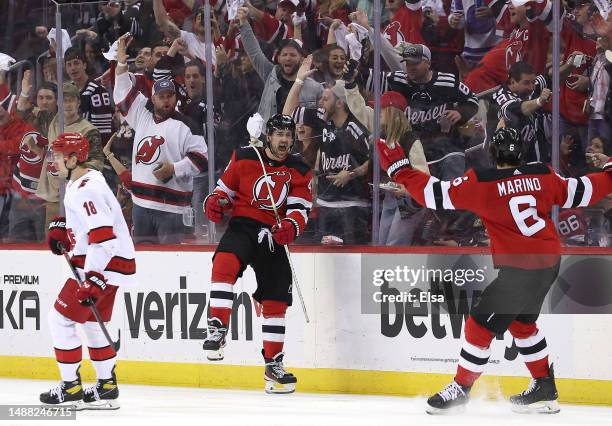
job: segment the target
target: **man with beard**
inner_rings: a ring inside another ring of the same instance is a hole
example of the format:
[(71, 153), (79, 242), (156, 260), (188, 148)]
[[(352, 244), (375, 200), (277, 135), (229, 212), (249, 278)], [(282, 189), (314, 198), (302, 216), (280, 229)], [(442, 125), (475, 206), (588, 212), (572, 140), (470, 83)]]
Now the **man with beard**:
[(324, 91), (318, 106), (323, 110), (323, 117), (326, 122), (317, 160), (317, 168), (319, 175), (317, 182), (317, 203), (319, 214), (319, 225), (323, 243), (365, 244), (367, 240), (368, 210), (369, 203), (366, 178), (369, 162), (369, 133), (365, 126), (357, 120), (348, 108), (344, 81), (337, 81), (335, 86)]
[(209, 219), (216, 223), (221, 222), (224, 212), (231, 212), (231, 218), (227, 229), (217, 247), (213, 259), (208, 317), (208, 326), (203, 344), (208, 361), (221, 361), (224, 357), (224, 349), (231, 316), (235, 283), (249, 265), (254, 269), (257, 285), (253, 298), (261, 304), (263, 345), (262, 352), (265, 363), (265, 389), (267, 393), (294, 393), (297, 378), (283, 367), (286, 311), (292, 303), (292, 273), (287, 253), (283, 246), (292, 243), (305, 229), (312, 202), (310, 188), (313, 174), (300, 155), (290, 154), (295, 137), (295, 124), (290, 116), (276, 114), (268, 120), (266, 127), (266, 140), (263, 147), (248, 146), (237, 149), (213, 192), (204, 201), (204, 210)]
[(519, 132), (524, 154), (523, 161), (527, 163), (535, 161), (548, 162), (550, 155), (545, 139), (543, 127), (544, 115), (542, 108), (551, 98), (551, 91), (547, 87), (546, 79), (542, 76), (536, 76), (534, 69), (531, 65), (525, 62), (517, 62), (510, 67), (508, 83), (493, 94), (493, 99), (500, 109), (499, 117), (504, 123), (504, 127), (514, 128)]
[(108, 91), (102, 86), (89, 77), (87, 70), (87, 61), (83, 52), (73, 47), (71, 47), (66, 50), (64, 57), (66, 72), (71, 80), (74, 81), (80, 92), (80, 111), (83, 117), (97, 128), (102, 136), (103, 144), (109, 139), (112, 133), (112, 121), (113, 109)]
[(303, 59), (303, 54), (301, 46), (298, 42), (292, 39), (283, 40), (279, 47), (277, 57), (277, 66), (267, 59), (263, 53), (248, 21), (249, 9), (245, 7), (240, 7), (237, 14), (240, 24), (241, 39), (245, 49), (256, 71), (265, 84), (258, 110), (259, 113), (265, 121), (273, 115), (281, 113), (290, 89), (294, 83), (302, 85), (302, 89), (300, 93), (300, 105), (304, 106), (315, 107), (323, 90), (323, 85), (309, 78), (303, 81), (296, 78), (299, 67)]
[(190, 210), (193, 187), (193, 177), (205, 169), (207, 160), (207, 150), (201, 129), (189, 126), (187, 117), (175, 110), (177, 101), (175, 86), (171, 80), (159, 80), (153, 85), (151, 104), (134, 86), (130, 75), (127, 71), (126, 37), (120, 37), (117, 55), (116, 83), (114, 93), (115, 100), (126, 120), (135, 132), (132, 160), (132, 172), (124, 172), (120, 177), (125, 186), (131, 190), (134, 204), (133, 212), (134, 238), (140, 242), (145, 241), (163, 244), (175, 244), (180, 242), (184, 234), (183, 214)]
[[(432, 175), (444, 179), (450, 179), (462, 175), (465, 169), (465, 156), (458, 131), (458, 127), (466, 123), (478, 111), (478, 101), (470, 90), (453, 74), (439, 72), (431, 69), (431, 53), (429, 48), (422, 44), (402, 44), (400, 50), (406, 66), (406, 72), (396, 71), (385, 75), (382, 82), (381, 91), (397, 91), (405, 97), (409, 105), (406, 114), (414, 131), (419, 135), (428, 161), (433, 162)], [(372, 89), (373, 78), (371, 73), (368, 83), (368, 89)]]

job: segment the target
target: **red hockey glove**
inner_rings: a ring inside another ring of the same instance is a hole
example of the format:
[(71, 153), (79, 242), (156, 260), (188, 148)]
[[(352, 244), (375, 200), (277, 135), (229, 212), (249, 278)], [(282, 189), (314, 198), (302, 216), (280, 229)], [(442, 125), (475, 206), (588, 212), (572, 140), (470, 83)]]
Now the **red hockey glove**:
[(99, 299), (107, 287), (106, 280), (102, 274), (95, 272), (87, 272), (85, 275), (86, 279), (82, 287), (77, 288), (76, 296), (80, 303), (85, 306), (89, 306), (95, 303), (97, 299)]
[(295, 239), (297, 235), (297, 229), (295, 225), (292, 220), (288, 219), (282, 219), (279, 225), (274, 225), (272, 228), (272, 235), (275, 242), (280, 245), (286, 245), (292, 243)]
[(406, 156), (402, 147), (396, 142), (394, 148), (389, 148), (384, 141), (377, 141), (377, 149), (378, 149), (381, 167), (388, 172), (390, 167), (394, 164), (401, 160), (406, 159)]
[(47, 238), (49, 247), (52, 252), (57, 255), (63, 255), (62, 249), (69, 253), (72, 249), (72, 245), (68, 237), (68, 232), (66, 226), (66, 218), (57, 216), (52, 219), (49, 225)]
[(227, 197), (219, 193), (214, 192), (205, 198), (203, 205), (203, 208), (206, 215), (211, 221), (216, 223), (220, 223), (223, 217), (223, 212), (231, 210), (232, 206), (231, 200)]

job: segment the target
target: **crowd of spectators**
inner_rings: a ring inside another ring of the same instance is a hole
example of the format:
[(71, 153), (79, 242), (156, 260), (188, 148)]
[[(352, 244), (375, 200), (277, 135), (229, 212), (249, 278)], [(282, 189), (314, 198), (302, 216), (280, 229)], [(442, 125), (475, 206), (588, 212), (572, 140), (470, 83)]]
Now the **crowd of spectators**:
[[(229, 162), (233, 150), (252, 142), (246, 128), (249, 117), (259, 112), (264, 121), (278, 112), (293, 116), (297, 126), (294, 148), (314, 170), (313, 195), (315, 200), (307, 229), (297, 242), (308, 244), (367, 244), (372, 241), (373, 171), (381, 166), (373, 162), (375, 151), (402, 144), (415, 167), (441, 179), (452, 180), (470, 168), (490, 166), (487, 137), (498, 127), (509, 126), (520, 130), (526, 161), (552, 162), (553, 144), (559, 144), (560, 174), (575, 177), (593, 170), (592, 153), (611, 155), (612, 92), (610, 88), (612, 19), (608, 0), (562, 0), (560, 93), (552, 93), (553, 0), (387, 0), (382, 3), (381, 28), (374, 28), (374, 4), (369, 0), (210, 0), (211, 47), (207, 50), (206, 17), (203, 0), (128, 0), (62, 5), (62, 32), (55, 30), (54, 9), (44, 0), (5, 2), (0, 11), (0, 129), (0, 242), (38, 242), (44, 240), (47, 223), (61, 210), (62, 178), (48, 159), (48, 146), (58, 136), (62, 117), (64, 131), (83, 133), (90, 142), (89, 166), (102, 171), (118, 197), (138, 243), (214, 243), (200, 206), (209, 189), (209, 175), (217, 179)], [(399, 194), (382, 187), (377, 245), (487, 246), (489, 240), (478, 217), (465, 212), (440, 213), (419, 207), (408, 194)], [(560, 214), (559, 231), (567, 245), (611, 246), (612, 197), (587, 211), (565, 210)], [(379, 81), (381, 89), (380, 140), (374, 140), (374, 87)], [(552, 139), (552, 98), (559, 95), (561, 140)], [(62, 37), (63, 85), (57, 86), (58, 37)], [(137, 119), (141, 107), (151, 111), (154, 122), (148, 126)], [(166, 127), (177, 125), (177, 133), (147, 134), (147, 130)], [(127, 61), (131, 78), (119, 80), (118, 65)], [(374, 74), (374, 56), (381, 54), (382, 74)], [(127, 58), (117, 57), (119, 41), (127, 43)], [(374, 52), (375, 32), (381, 32), (381, 52)], [(207, 158), (214, 143), (214, 170), (209, 170)], [(159, 157), (160, 147), (167, 142), (165, 154)]]

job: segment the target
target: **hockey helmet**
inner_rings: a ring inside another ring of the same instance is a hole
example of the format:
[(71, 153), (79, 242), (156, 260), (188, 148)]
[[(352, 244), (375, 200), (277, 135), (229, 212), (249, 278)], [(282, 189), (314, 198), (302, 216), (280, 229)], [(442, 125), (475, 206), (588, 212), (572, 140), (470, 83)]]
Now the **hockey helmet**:
[(62, 133), (52, 144), (52, 151), (55, 153), (61, 153), (66, 157), (72, 154), (75, 154), (78, 162), (84, 162), (87, 160), (89, 151), (89, 142), (81, 133)]
[(522, 157), (522, 145), (519, 133), (515, 128), (501, 128), (496, 130), (491, 139), (490, 148), (490, 152), (493, 162), (497, 164), (519, 165)]

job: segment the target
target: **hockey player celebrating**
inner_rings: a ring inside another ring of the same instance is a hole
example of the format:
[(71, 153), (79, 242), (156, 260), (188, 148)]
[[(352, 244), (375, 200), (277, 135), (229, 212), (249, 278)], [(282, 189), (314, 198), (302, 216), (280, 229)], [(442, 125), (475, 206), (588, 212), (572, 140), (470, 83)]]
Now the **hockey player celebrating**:
[[(267, 121), (267, 140), (263, 147), (248, 146), (235, 150), (227, 168), (219, 180), (215, 189), (204, 201), (204, 211), (211, 221), (220, 223), (224, 212), (232, 211), (229, 226), (219, 243), (213, 258), (208, 328), (203, 347), (210, 361), (223, 359), (223, 352), (233, 304), (235, 282), (249, 264), (255, 270), (257, 289), (252, 297), (262, 305), (263, 319), (263, 356), (265, 360), (265, 390), (269, 393), (289, 393), (295, 390), (296, 377), (284, 370), (283, 363), (283, 345), (285, 333), (285, 311), (292, 302), (292, 272), (286, 252), (282, 246), (291, 243), (304, 230), (312, 203), (310, 189), (311, 171), (299, 155), (290, 154), (295, 135), (295, 124), (290, 116), (276, 114)], [(282, 219), (278, 225), (272, 202)]]
[[(104, 323), (111, 320), (113, 305), (118, 286), (129, 286), (135, 284), (135, 250), (121, 208), (101, 173), (87, 167), (89, 144), (85, 137), (76, 133), (67, 133), (59, 136), (52, 144), (54, 163), (60, 174), (67, 177), (66, 193), (64, 199), (66, 217), (56, 217), (49, 225), (48, 241), (51, 251), (57, 255), (72, 251), (71, 261), (83, 283), (83, 287), (73, 278), (67, 279), (48, 317), (49, 326), (62, 381), (58, 386), (40, 395), (41, 403), (56, 405), (75, 405), (77, 409), (119, 409), (117, 380), (114, 372), (116, 353), (105, 337), (89, 306), (94, 303)], [(96, 372), (97, 384), (83, 391), (79, 371), (82, 356), (81, 340), (76, 331), (76, 323), (82, 324), (88, 341), (89, 355)]]
[[(513, 128), (502, 128), (496, 131), (491, 141), (491, 153), (497, 168), (470, 171), (450, 182), (445, 182), (414, 169), (401, 150), (386, 150), (381, 153), (381, 161), (392, 179), (403, 186), (421, 205), (434, 209), (460, 209), (472, 211), (480, 216), (490, 236), (494, 264), (499, 270), (498, 276), (483, 292), (480, 301), (473, 305), (465, 326), (465, 337), (455, 378), (446, 388), (428, 399), (427, 412), (431, 414), (446, 413), (467, 404), (471, 387), (484, 370), (491, 352), (490, 345), (495, 336), (509, 330), (533, 378), (527, 390), (510, 398), (514, 410), (518, 412), (533, 412), (556, 413), (559, 409), (552, 365), (549, 366), (547, 345), (543, 333), (536, 324), (544, 298), (558, 275), (560, 258), (560, 240), (549, 214), (556, 203), (564, 208), (586, 207), (593, 204), (612, 191), (612, 173), (596, 173), (577, 178), (566, 179), (559, 176), (548, 166), (542, 163), (521, 164), (522, 146), (519, 133)], [(607, 163), (607, 167), (612, 170), (612, 163)]]

